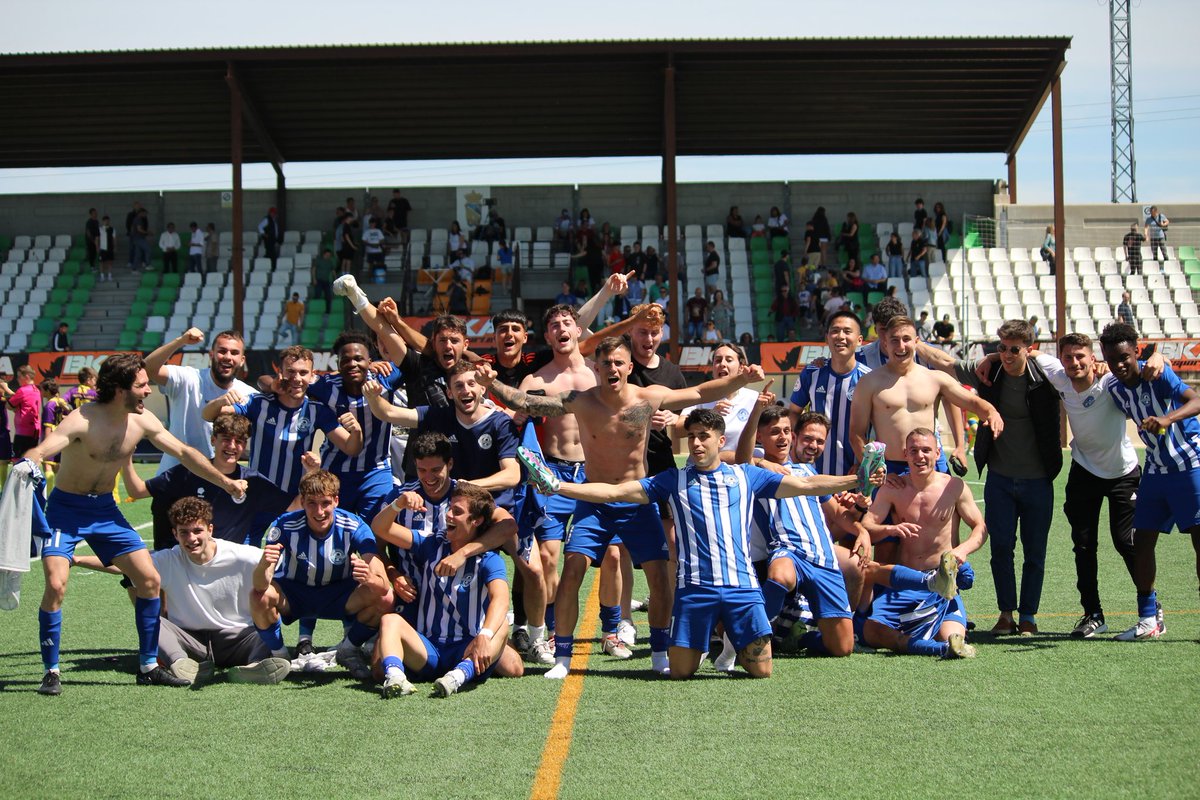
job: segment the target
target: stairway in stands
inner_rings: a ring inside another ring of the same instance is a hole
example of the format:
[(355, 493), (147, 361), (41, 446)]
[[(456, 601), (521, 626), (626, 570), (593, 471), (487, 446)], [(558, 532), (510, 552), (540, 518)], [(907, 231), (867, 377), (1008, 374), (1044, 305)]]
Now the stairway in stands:
[(97, 282), (91, 292), (83, 317), (79, 319), (77, 330), (71, 332), (72, 348), (78, 350), (112, 350), (117, 348), (119, 337), (134, 301), (135, 294), (139, 284), (139, 275), (132, 272), (118, 259), (114, 266), (114, 279), (110, 282)]

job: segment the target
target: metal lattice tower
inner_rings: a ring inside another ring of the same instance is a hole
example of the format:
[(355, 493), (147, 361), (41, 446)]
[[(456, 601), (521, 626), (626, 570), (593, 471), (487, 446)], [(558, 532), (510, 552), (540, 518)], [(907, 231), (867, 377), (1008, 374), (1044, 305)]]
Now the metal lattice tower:
[(1137, 203), (1134, 150), (1130, 0), (1110, 0), (1111, 125), (1111, 202)]

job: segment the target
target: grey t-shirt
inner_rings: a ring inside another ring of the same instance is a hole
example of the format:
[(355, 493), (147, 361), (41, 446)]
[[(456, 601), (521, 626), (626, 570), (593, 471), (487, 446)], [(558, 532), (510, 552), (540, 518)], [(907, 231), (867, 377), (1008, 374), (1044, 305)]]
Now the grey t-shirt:
[[(1029, 381), (1028, 374), (1017, 378), (1006, 374), (1001, 384), (1001, 392), (996, 406), (1004, 422), (1004, 429), (1001, 435), (993, 440), (991, 455), (988, 462), (988, 468), (1000, 475), (1011, 478), (1045, 478), (1048, 474), (1041, 462), (1031, 415), (1026, 400)], [(975, 374), (978, 361), (960, 362), (956, 365), (957, 378), (962, 382), (978, 388), (979, 382)]]

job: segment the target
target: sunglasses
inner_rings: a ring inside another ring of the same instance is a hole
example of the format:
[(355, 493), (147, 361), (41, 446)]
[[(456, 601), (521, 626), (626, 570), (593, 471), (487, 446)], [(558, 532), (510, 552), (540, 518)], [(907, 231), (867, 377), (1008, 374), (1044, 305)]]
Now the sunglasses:
[(1025, 348), (1024, 346), (999, 346), (998, 351), (1001, 354), (1007, 353), (1013, 355), (1020, 355)]

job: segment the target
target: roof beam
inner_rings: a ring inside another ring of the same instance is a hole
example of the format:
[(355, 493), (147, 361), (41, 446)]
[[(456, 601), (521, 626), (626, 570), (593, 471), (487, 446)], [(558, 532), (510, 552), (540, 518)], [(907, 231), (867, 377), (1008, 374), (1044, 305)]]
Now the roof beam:
[(231, 97), (240, 97), (242, 113), (271, 162), (278, 176), (283, 177), (283, 165), (286, 161), (267, 128), (240, 77), (234, 61), (228, 61), (225, 80), (231, 91)]

